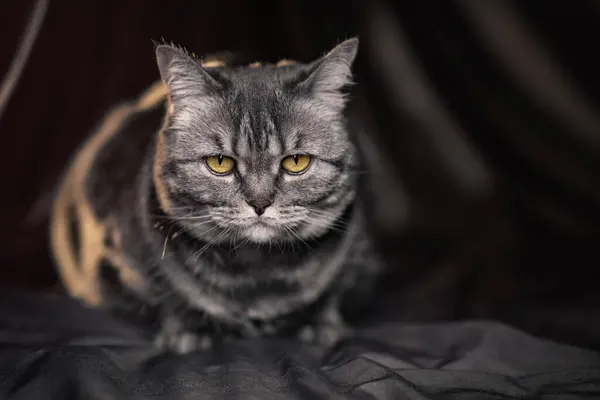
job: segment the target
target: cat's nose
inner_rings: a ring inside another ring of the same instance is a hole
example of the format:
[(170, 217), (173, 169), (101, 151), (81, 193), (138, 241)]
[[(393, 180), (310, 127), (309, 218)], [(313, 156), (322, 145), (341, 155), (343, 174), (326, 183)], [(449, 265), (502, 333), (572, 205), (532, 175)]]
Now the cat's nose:
[(255, 211), (258, 216), (263, 215), (267, 207), (269, 207), (272, 203), (272, 201), (268, 200), (254, 200), (252, 201), (248, 201), (248, 204), (253, 207)]

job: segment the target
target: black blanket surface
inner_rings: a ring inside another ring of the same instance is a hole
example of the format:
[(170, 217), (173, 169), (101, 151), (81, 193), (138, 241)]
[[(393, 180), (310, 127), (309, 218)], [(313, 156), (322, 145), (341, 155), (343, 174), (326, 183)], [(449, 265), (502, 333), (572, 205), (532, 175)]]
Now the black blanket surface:
[(499, 323), (484, 321), (473, 321), (416, 325), (394, 321), (392, 316), (382, 315), (377, 324), (359, 330), (357, 336), (325, 351), (284, 340), (232, 341), (206, 352), (180, 356), (154, 351), (147, 334), (95, 310), (88, 310), (61, 296), (3, 293), (0, 303), (0, 398), (19, 399), (230, 399), (479, 399), (579, 399), (600, 398), (600, 353), (538, 339)]

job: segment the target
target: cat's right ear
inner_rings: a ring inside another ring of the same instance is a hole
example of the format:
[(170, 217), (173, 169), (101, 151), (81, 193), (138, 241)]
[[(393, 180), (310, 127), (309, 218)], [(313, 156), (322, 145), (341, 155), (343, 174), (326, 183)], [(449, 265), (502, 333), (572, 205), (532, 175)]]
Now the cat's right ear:
[(200, 62), (196, 60), (183, 50), (171, 45), (160, 45), (156, 47), (156, 56), (158, 68), (160, 72), (161, 78), (168, 88), (169, 94), (176, 109), (179, 102), (190, 97), (196, 97), (209, 95), (209, 94), (220, 87), (219, 83), (211, 76), (206, 71), (200, 64)]
[(340, 110), (345, 106), (346, 97), (342, 90), (345, 87), (352, 84), (352, 73), (351, 68), (358, 51), (359, 39), (355, 37), (346, 40), (337, 46), (326, 55), (320, 59), (313, 63), (312, 69), (309, 74), (300, 85), (308, 89), (312, 95), (319, 99), (325, 104), (331, 108)]

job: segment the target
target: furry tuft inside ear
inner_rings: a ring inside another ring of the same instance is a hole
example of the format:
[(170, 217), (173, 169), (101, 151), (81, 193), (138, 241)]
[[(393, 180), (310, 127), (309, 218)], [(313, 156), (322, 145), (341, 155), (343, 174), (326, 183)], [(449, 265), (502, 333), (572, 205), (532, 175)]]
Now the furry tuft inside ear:
[(309, 75), (301, 84), (309, 90), (313, 96), (318, 98), (331, 108), (338, 109), (342, 108), (345, 104), (345, 97), (342, 90), (345, 86), (352, 84), (352, 66), (358, 51), (359, 41), (357, 37), (346, 40), (337, 46), (326, 55), (314, 63), (312, 70)]
[(209, 94), (221, 86), (214, 78), (210, 76), (197, 60), (193, 58), (185, 51), (177, 47), (170, 45), (160, 45), (156, 47), (156, 56), (158, 68), (160, 72), (161, 78), (167, 86), (170, 95), (175, 107), (177, 107), (179, 101), (191, 96), (204, 96)]

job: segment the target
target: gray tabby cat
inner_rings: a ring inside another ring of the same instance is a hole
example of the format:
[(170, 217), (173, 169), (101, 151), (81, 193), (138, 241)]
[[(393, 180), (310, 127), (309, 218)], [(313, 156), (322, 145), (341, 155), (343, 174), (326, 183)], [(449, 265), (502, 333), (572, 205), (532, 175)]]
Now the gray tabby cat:
[[(344, 41), (323, 58), (308, 64), (232, 66), (202, 64), (180, 48), (161, 44), (156, 49), (158, 67), (167, 91), (162, 129), (150, 139), (148, 133), (159, 122), (156, 111), (141, 111), (120, 123), (116, 133), (100, 147), (85, 181), (85, 192), (97, 221), (107, 221), (102, 229), (106, 243), (96, 280), (103, 281), (95, 304), (121, 312), (146, 310), (159, 323), (157, 344), (180, 352), (209, 347), (216, 338), (296, 335), (302, 340), (329, 346), (348, 332), (339, 309), (346, 299), (369, 290), (381, 268), (364, 232), (356, 190), (359, 161), (346, 126), (344, 89), (351, 83), (351, 67), (359, 47), (357, 38)], [(63, 261), (57, 256), (64, 278), (68, 275)], [(55, 253), (61, 253), (61, 240), (55, 239)]]

